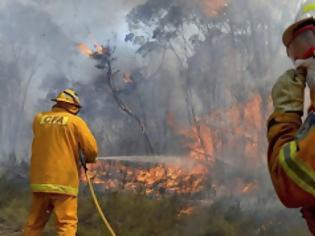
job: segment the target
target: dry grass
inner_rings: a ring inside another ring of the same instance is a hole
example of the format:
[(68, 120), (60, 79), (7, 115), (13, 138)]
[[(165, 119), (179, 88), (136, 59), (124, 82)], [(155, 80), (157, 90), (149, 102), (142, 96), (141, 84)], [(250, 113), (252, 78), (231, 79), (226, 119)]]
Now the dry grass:
[[(284, 208), (280, 208), (271, 210), (264, 210), (263, 206), (250, 210), (243, 210), (238, 203), (237, 199), (231, 198), (221, 199), (211, 204), (202, 205), (196, 201), (187, 201), (178, 196), (166, 197), (158, 200), (150, 198), (140, 194), (122, 193), (114, 193), (98, 195), (107, 216), (119, 236), (209, 236), (213, 235), (218, 236), (248, 235), (252, 236), (259, 235), (266, 235), (271, 236), (286, 235), (290, 236), (297, 235), (309, 235), (306, 227), (297, 210), (288, 210)], [(27, 217), (31, 194), (25, 181), (18, 181), (14, 178), (9, 179), (2, 177), (0, 180), (0, 235), (15, 235), (20, 234)], [(96, 236), (101, 235), (108, 235), (95, 209), (86, 186), (82, 186), (79, 201), (79, 218), (78, 235)], [(44, 235), (48, 236), (55, 235), (53, 216), (46, 227)], [(193, 207), (192, 214), (179, 214), (184, 209), (188, 207)]]

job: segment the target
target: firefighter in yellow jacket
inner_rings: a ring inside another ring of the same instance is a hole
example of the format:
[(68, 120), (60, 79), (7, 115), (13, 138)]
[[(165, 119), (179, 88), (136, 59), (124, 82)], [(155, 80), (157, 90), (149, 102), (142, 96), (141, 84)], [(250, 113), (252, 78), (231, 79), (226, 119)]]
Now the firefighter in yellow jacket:
[[(283, 35), (283, 42), (286, 47), (288, 55), (292, 60), (296, 69), (289, 70), (282, 75), (275, 84), (272, 90), (272, 98), (274, 107), (274, 111), (269, 118), (268, 123), (268, 139), (269, 143), (268, 152), (268, 162), (269, 170), (274, 187), (280, 200), (286, 207), (293, 208), (300, 208), (309, 228), (313, 235), (315, 235), (315, 131), (315, 35), (315, 1), (308, 1), (303, 5), (295, 23), (286, 29)], [(301, 118), (303, 114), (304, 102), (304, 91), (307, 84), (310, 89), (311, 101), (307, 116), (303, 123)]]
[(57, 235), (62, 236), (75, 236), (77, 228), (77, 200), (79, 181), (79, 153), (81, 150), (87, 163), (95, 162), (97, 154), (97, 144), (93, 135), (86, 124), (77, 114), (81, 109), (80, 101), (76, 93), (70, 89), (65, 89), (52, 101), (56, 102), (51, 111), (39, 113), (35, 116), (33, 123), (33, 130), (34, 136), (32, 146), (31, 166), (30, 173), (30, 179), (32, 194), (32, 201), (30, 213), (24, 231), (24, 236), (36, 236), (41, 234), (48, 220), (51, 213), (53, 212), (56, 218)]

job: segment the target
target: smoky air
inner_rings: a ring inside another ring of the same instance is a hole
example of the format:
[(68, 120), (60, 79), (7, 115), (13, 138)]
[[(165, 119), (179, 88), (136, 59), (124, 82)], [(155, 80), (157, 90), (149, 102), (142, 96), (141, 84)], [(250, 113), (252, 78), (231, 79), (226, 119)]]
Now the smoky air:
[[(31, 152), (33, 118), (36, 113), (50, 110), (53, 104), (51, 100), (63, 89), (72, 88), (77, 92), (83, 105), (80, 115), (88, 124), (96, 138), (99, 148), (99, 161), (89, 167), (90, 175), (114, 228), (121, 235), (280, 235), (307, 235), (307, 229), (298, 212), (285, 209), (275, 195), (268, 172), (267, 159), (266, 121), (272, 110), (270, 91), (277, 77), (292, 66), (281, 41), (282, 32), (294, 19), (297, 8), (302, 1), (240, 0), (231, 1), (225, 0), (93, 0), (57, 0), (51, 1), (1, 0), (0, 7), (0, 175), (7, 177), (0, 184), (4, 188), (14, 185), (18, 186), (6, 200), (0, 196), (0, 236), (3, 228), (8, 230), (6, 235), (15, 229), (22, 230), (26, 215), (14, 225), (7, 224), (10, 208), (4, 211), (3, 201), (17, 199), (21, 192), (27, 193), (28, 169)], [(83, 223), (91, 221), (88, 215), (95, 211), (92, 205), (79, 212), (83, 226), (79, 229), (80, 235), (95, 235), (103, 230), (97, 218), (88, 227)], [(89, 202), (85, 177), (82, 175), (81, 200), (85, 203)], [(16, 209), (27, 209), (29, 205), (17, 203)], [(130, 218), (124, 216), (129, 210)], [(141, 207), (148, 215), (142, 214)], [(52, 122), (48, 116), (46, 123)]]

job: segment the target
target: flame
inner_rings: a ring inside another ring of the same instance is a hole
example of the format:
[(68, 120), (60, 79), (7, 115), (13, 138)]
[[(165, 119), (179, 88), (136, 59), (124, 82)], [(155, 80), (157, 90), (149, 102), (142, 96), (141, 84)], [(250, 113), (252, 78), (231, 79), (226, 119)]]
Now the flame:
[(123, 75), (123, 81), (128, 84), (130, 84), (134, 83), (134, 82), (130, 73), (125, 72)]
[(95, 50), (95, 53), (102, 54), (106, 54), (107, 50), (108, 49), (102, 46), (104, 45), (99, 44), (93, 34), (90, 32), (88, 35), (91, 41), (93, 41), (93, 46)]
[(94, 46), (94, 51), (87, 46), (86, 44), (82, 43), (78, 43), (76, 46), (76, 47), (80, 52), (82, 54), (86, 56), (90, 57), (94, 55), (104, 55), (108, 53), (109, 52), (107, 48), (100, 44), (96, 43), (92, 46)]
[(108, 48), (107, 48), (102, 45), (98, 43), (95, 43), (94, 45), (95, 51), (96, 53), (101, 54), (107, 54), (108, 50)]
[(251, 182), (247, 184), (242, 188), (241, 192), (243, 193), (247, 193), (250, 192), (255, 188), (256, 184), (255, 182)]
[(180, 217), (184, 216), (185, 215), (191, 215), (193, 213), (194, 209), (195, 208), (190, 206), (188, 207), (187, 207), (183, 209), (181, 209), (177, 216)]
[(222, 10), (229, 5), (227, 3), (225, 0), (202, 0), (201, 3), (201, 8), (203, 11), (205, 15), (210, 17), (219, 15)]
[[(218, 197), (233, 193), (237, 195), (249, 194), (258, 189), (258, 182), (254, 180), (244, 180), (241, 175), (233, 179), (230, 184), (221, 181), (216, 181), (212, 173), (216, 168), (215, 164), (217, 159), (224, 160), (224, 163), (235, 166), (239, 165), (244, 169), (248, 167), (255, 170), (262, 162), (257, 155), (259, 153), (259, 143), (261, 132), (263, 129), (262, 123), (265, 118), (262, 109), (262, 99), (258, 94), (246, 101), (241, 103), (237, 103), (227, 108), (214, 110), (209, 114), (198, 118), (196, 124), (191, 127), (183, 127), (176, 123), (176, 118), (172, 113), (168, 114), (167, 122), (174, 132), (181, 136), (186, 138), (184, 145), (187, 150), (187, 154), (178, 162), (155, 164), (157, 163), (130, 165), (122, 161), (100, 161), (89, 169), (93, 178), (93, 182), (108, 191), (125, 191), (140, 192), (152, 196), (158, 197), (164, 194), (192, 194), (210, 190), (215, 192), (215, 196)], [(236, 156), (229, 154), (225, 158), (221, 151), (232, 153), (236, 150), (240, 152), (241, 161), (235, 161)]]
[[(122, 162), (116, 161), (115, 164), (105, 161), (98, 161), (96, 165), (89, 166), (89, 176), (92, 177), (93, 183), (97, 185), (103, 186), (103, 189), (111, 191), (116, 190), (126, 191), (143, 192), (147, 195), (160, 196), (164, 191), (170, 194), (175, 193), (183, 194), (196, 193), (203, 190), (207, 179), (206, 172), (207, 174), (207, 169), (203, 166), (199, 164), (195, 164), (192, 168), (185, 168), (184, 165), (186, 162), (168, 165), (164, 164), (159, 164), (149, 168), (127, 166)], [(86, 180), (83, 176), (81, 179), (85, 182)]]
[(215, 153), (214, 148), (215, 144), (214, 139), (212, 132), (212, 130), (204, 124), (199, 122), (198, 127), (193, 127), (192, 129), (185, 132), (184, 133), (185, 136), (192, 139), (193, 141), (189, 144), (187, 146), (190, 151), (189, 155), (191, 159), (198, 160), (205, 160), (213, 163), (215, 159)]
[(215, 159), (215, 149), (216, 143), (213, 131), (204, 121), (203, 119), (198, 120), (196, 124), (192, 127), (187, 128), (183, 128), (176, 125), (174, 114), (170, 113), (167, 116), (167, 122), (170, 127), (177, 133), (181, 136), (183, 136), (189, 140), (184, 145), (189, 151), (188, 158), (199, 161), (206, 161), (210, 165), (214, 163)]
[(82, 54), (89, 57), (93, 54), (93, 52), (86, 44), (82, 43), (78, 43), (76, 46), (76, 47), (80, 52)]

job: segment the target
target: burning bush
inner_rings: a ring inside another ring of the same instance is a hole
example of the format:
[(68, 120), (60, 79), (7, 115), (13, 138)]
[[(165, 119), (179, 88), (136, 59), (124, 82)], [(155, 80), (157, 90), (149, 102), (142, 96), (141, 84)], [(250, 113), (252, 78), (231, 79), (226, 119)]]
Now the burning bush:
[[(97, 164), (89, 167), (91, 168), (90, 175), (93, 176), (93, 182), (97, 185), (97, 189), (101, 191), (112, 192), (120, 191), (121, 192), (125, 192), (142, 193), (148, 196), (158, 197), (164, 195), (174, 195), (189, 196), (191, 197), (211, 189), (210, 178), (208, 171), (203, 165), (186, 161), (182, 161), (176, 164), (141, 162), (133, 161), (131, 156), (130, 161), (125, 161), (113, 160), (101, 161)], [(150, 157), (145, 158), (150, 159)]]

